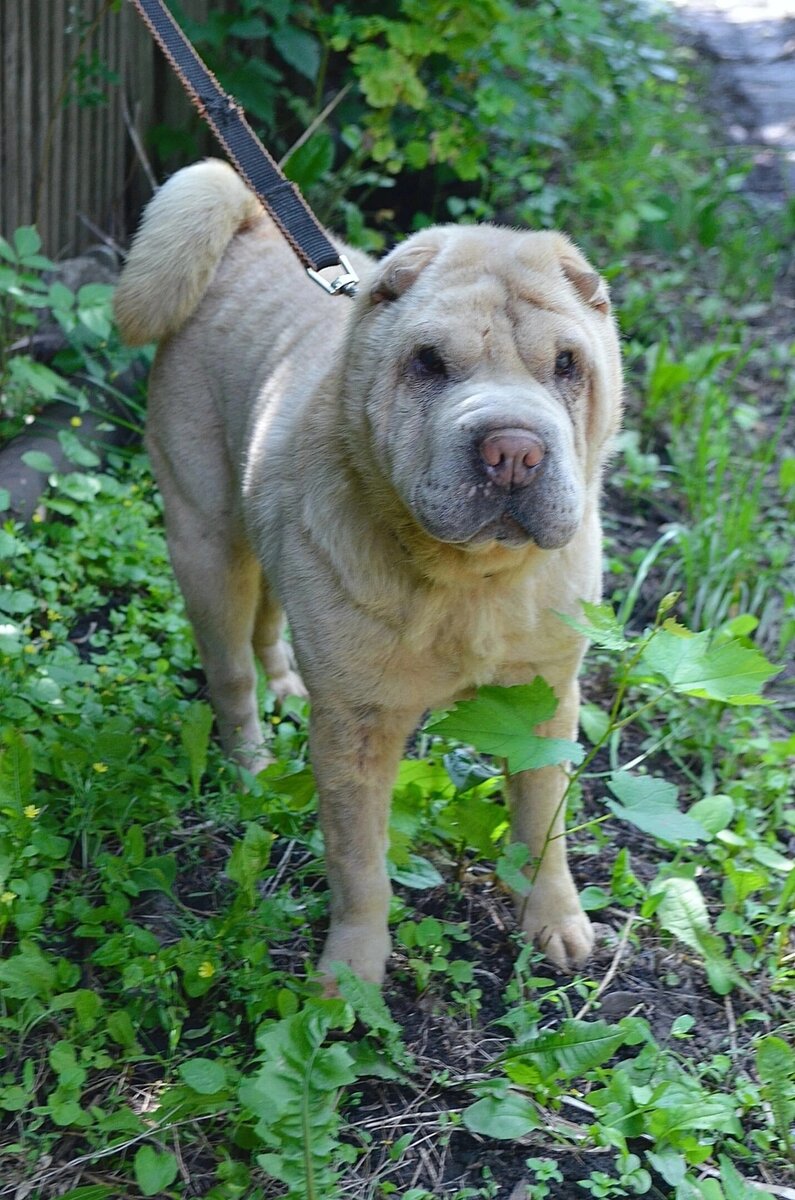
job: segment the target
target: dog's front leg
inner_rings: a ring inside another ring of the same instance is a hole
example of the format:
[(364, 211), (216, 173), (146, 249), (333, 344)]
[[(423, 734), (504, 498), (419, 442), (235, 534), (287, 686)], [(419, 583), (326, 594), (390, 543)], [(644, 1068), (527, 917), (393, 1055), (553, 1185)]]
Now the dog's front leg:
[(360, 978), (381, 984), (390, 950), (388, 914), (391, 891), (386, 869), (389, 810), (397, 768), (408, 736), (416, 725), (420, 714), (369, 709), (358, 713), (344, 710), (336, 699), (324, 701), (314, 695), (310, 729), (310, 749), (319, 797), (320, 822), (324, 836), (330, 895), (330, 929), (318, 967), (330, 979), (333, 962), (347, 963)]
[[(527, 897), (517, 897), (518, 922), (528, 938), (536, 943), (553, 963), (562, 969), (571, 971), (583, 964), (591, 952), (594, 936), (590, 921), (582, 909), (568, 863), (565, 842), (565, 794), (567, 778), (563, 768), (555, 766), (521, 773), (508, 777), (508, 791), (512, 809), (512, 839), (528, 846), (531, 858), (525, 873), (532, 882), (532, 889)], [(553, 719), (537, 728), (538, 735), (571, 739), (576, 737), (579, 694), (575, 680), (555, 689), (559, 699), (559, 707)]]

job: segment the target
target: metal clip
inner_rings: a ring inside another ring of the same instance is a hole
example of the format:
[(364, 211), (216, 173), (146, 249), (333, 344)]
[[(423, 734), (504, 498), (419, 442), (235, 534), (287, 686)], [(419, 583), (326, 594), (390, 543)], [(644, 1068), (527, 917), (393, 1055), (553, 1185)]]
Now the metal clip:
[(340, 255), (339, 264), (341, 271), (334, 279), (328, 280), (312, 268), (307, 268), (307, 275), (330, 295), (342, 293), (351, 297), (355, 295), (360, 279), (345, 256)]

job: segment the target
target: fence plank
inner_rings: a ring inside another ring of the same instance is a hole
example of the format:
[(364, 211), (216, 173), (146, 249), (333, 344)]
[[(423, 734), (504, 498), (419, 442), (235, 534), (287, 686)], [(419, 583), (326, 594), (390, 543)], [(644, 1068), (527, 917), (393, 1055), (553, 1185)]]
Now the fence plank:
[[(131, 214), (148, 196), (150, 188), (128, 134), (125, 108), (142, 138), (156, 113), (163, 111), (164, 97), (158, 94), (155, 47), (131, 4), (124, 2), (118, 11), (111, 11), (107, 0), (0, 0), (0, 233), (7, 238), (18, 225), (37, 223), (48, 255), (73, 254), (98, 238), (91, 225), (122, 241), (126, 234)], [(177, 122), (188, 120), (188, 105), (168, 83), (168, 118)], [(193, 19), (205, 19), (212, 0), (185, 0), (183, 8)], [(104, 70), (114, 73), (110, 81), (93, 75), (94, 57)], [(102, 92), (102, 103), (87, 103), (87, 92)]]

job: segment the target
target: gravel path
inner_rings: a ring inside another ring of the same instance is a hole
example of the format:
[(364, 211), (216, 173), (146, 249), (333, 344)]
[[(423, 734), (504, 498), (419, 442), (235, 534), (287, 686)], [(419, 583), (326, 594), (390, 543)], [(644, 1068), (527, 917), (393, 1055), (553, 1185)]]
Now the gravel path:
[(754, 147), (756, 166), (748, 182), (751, 189), (782, 201), (795, 194), (795, 0), (673, 0), (682, 34), (713, 65), (711, 90), (718, 112), (723, 115), (727, 139)]

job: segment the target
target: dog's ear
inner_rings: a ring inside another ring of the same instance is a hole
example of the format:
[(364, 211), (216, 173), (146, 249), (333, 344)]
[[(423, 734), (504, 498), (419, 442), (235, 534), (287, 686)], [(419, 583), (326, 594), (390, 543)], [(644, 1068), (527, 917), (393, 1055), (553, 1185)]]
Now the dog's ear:
[(396, 299), (404, 294), (414, 283), (421, 272), (436, 256), (439, 250), (439, 245), (429, 241), (412, 239), (404, 245), (398, 247), (387, 256), (379, 266), (369, 292), (371, 302), (375, 305)]
[(610, 310), (610, 299), (607, 285), (603, 278), (591, 269), (584, 259), (576, 260), (572, 257), (561, 258), (561, 266), (564, 274), (585, 303), (603, 313), (607, 314)]

